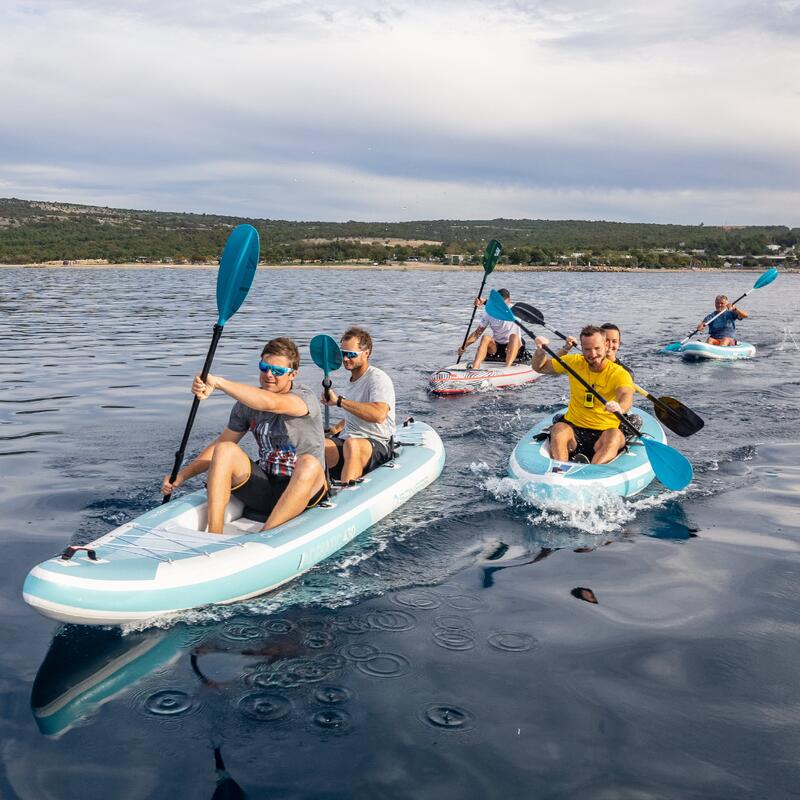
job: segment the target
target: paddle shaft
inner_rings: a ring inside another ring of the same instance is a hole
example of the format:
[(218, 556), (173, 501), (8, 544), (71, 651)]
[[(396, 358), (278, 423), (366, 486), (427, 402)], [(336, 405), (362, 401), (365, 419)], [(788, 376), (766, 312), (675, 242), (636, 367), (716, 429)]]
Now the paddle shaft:
[[(332, 383), (327, 371), (325, 371), (324, 377), (322, 383), (326, 401), (330, 399), (330, 390)], [(324, 426), (326, 433), (330, 428), (330, 409), (328, 405), (324, 405)]]
[[(474, 320), (475, 315), (477, 311), (477, 306), (473, 306), (472, 314), (468, 326), (462, 345), (462, 350), (466, 348), (466, 344), (470, 334), (470, 330)], [(480, 297), (484, 289), (488, 273), (484, 272), (483, 279), (478, 292), (478, 297)], [(463, 353), (459, 354), (456, 364), (460, 363)]]
[[(740, 301), (750, 294), (756, 287), (753, 287), (730, 304), (731, 306), (735, 306)], [(725, 309), (718, 313), (706, 322), (701, 324), (709, 325), (729, 309)], [(693, 336), (700, 332), (700, 331), (696, 329), (687, 336), (679, 343), (682, 345), (689, 341)]]
[[(170, 483), (174, 483), (181, 468), (189, 438), (199, 406), (200, 400), (195, 395), (187, 422), (179, 448), (175, 454), (175, 459), (172, 471), (170, 475)], [(201, 373), (201, 380), (205, 381), (208, 375), (223, 328), (219, 323), (214, 325), (211, 343)], [(170, 502), (172, 494), (163, 496), (162, 504)]]
[[(608, 401), (604, 398), (587, 382), (571, 368), (551, 349), (546, 345), (541, 345), (542, 349), (556, 361), (571, 375), (580, 383), (605, 406)], [(615, 416), (619, 419), (621, 426), (625, 428), (630, 434), (640, 438), (641, 434), (638, 430), (627, 418), (624, 414), (615, 412)], [(517, 320), (517, 323), (521, 329), (535, 340), (535, 334)]]

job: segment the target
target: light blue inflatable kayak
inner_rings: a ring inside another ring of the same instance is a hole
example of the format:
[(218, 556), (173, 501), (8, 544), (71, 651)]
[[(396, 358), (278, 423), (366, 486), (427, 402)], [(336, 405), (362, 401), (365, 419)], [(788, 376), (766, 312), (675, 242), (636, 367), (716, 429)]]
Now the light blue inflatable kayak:
[[(638, 493), (650, 484), (655, 476), (643, 446), (635, 440), (609, 464), (598, 465), (556, 461), (550, 457), (548, 438), (539, 436), (552, 425), (556, 416), (566, 413), (565, 408), (544, 419), (526, 433), (516, 446), (510, 458), (508, 475), (522, 482), (522, 494), (531, 500), (553, 500), (561, 502), (588, 501), (604, 493), (627, 497)], [(661, 443), (666, 444), (666, 435), (655, 418), (640, 409), (633, 408), (630, 412), (640, 415), (643, 420), (641, 431)]]
[(714, 345), (703, 342), (688, 342), (682, 346), (678, 352), (684, 360), (692, 361), (713, 360), (734, 360), (752, 358), (756, 352), (755, 346), (749, 343), (743, 342), (730, 346), (722, 346)]
[(446, 455), (439, 435), (425, 423), (411, 421), (397, 431), (398, 456), (365, 476), (359, 484), (339, 490), (329, 502), (311, 509), (273, 530), (261, 531), (262, 524), (242, 517), (242, 502), (233, 497), (226, 510), (224, 535), (207, 534), (207, 492), (199, 491), (152, 510), (123, 525), (66, 558), (68, 551), (33, 568), (24, 582), (23, 599), (43, 615), (62, 621), (87, 624), (118, 625), (150, 619), (210, 604), (230, 604), (268, 592), (314, 567), (433, 482), (442, 471)]

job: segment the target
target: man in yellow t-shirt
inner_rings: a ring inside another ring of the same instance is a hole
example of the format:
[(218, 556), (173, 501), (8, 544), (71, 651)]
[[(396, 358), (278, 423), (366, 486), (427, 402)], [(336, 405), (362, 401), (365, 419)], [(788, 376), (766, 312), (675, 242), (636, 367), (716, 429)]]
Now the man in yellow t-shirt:
[[(625, 445), (625, 438), (619, 427), (619, 420), (615, 413), (627, 413), (632, 405), (634, 391), (632, 378), (624, 368), (607, 359), (605, 331), (596, 326), (585, 326), (580, 333), (581, 354), (567, 355), (561, 357), (564, 362), (608, 401), (605, 406), (570, 374), (570, 399), (567, 412), (562, 419), (554, 424), (550, 432), (550, 450), (552, 459), (567, 462), (571, 455), (581, 454), (595, 464), (609, 463)], [(557, 361), (549, 359), (542, 346), (550, 343), (546, 337), (536, 337), (537, 348), (532, 357), (532, 366), (535, 371), (545, 374), (563, 374), (567, 371)]]

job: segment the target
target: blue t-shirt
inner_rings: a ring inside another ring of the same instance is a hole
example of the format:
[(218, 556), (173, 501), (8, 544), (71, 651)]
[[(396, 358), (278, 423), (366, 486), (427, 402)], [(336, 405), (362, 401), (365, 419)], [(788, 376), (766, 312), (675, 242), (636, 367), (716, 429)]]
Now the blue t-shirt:
[[(735, 323), (738, 318), (736, 312), (729, 310), (725, 310), (717, 319), (710, 323), (708, 331), (710, 336), (714, 338), (730, 337), (735, 339), (736, 335), (735, 327)], [(707, 315), (703, 321), (707, 322), (713, 318), (717, 313), (716, 311)]]

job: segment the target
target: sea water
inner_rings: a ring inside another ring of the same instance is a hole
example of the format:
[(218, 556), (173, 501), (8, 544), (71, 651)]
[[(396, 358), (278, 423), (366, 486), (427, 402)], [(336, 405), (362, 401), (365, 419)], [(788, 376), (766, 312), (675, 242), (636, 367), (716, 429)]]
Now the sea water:
[[(254, 384), (261, 345), (272, 336), (292, 336), (304, 354), (300, 380), (319, 388), (321, 375), (308, 358), (308, 341), (317, 333), (339, 334), (352, 323), (367, 326), (375, 341), (373, 362), (394, 377), (399, 420), (411, 415), (438, 428), (448, 452), (441, 479), (332, 558), (279, 592), (234, 606), (200, 609), (157, 627), (123, 631), (59, 626), (28, 609), (19, 593), (29, 567), (73, 543), (84, 543), (158, 503), (161, 478), (169, 471), (191, 403), (190, 379), (201, 367), (216, 317), (213, 270), (28, 269), (0, 270), (0, 458), (2, 751), (0, 797), (34, 798), (237, 796), (291, 798), (590, 798), (778, 798), (798, 796), (800, 740), (800, 591), (800, 470), (798, 464), (800, 275), (785, 275), (741, 304), (752, 315), (737, 328), (759, 351), (750, 362), (688, 364), (657, 351), (690, 332), (721, 291), (734, 298), (754, 285), (751, 273), (493, 273), (489, 283), (539, 308), (549, 325), (574, 335), (586, 323), (614, 322), (623, 329), (622, 357), (650, 393), (676, 397), (705, 418), (706, 427), (691, 439), (669, 438), (694, 464), (695, 481), (684, 493), (668, 492), (656, 483), (638, 497), (583, 507), (531, 505), (504, 477), (509, 454), (526, 429), (566, 400), (566, 379), (549, 376), (524, 388), (439, 399), (426, 393), (428, 373), (454, 362), (481, 275), (474, 273), (259, 270), (245, 304), (226, 326), (211, 372)], [(201, 406), (189, 448), (193, 454), (225, 426), (231, 400), (216, 396)], [(334, 386), (346, 394), (346, 373), (334, 373)]]

